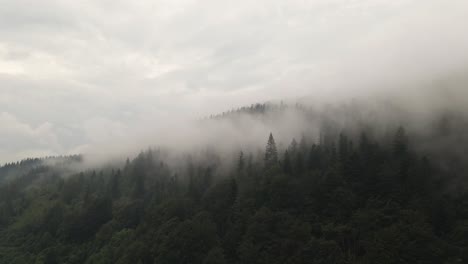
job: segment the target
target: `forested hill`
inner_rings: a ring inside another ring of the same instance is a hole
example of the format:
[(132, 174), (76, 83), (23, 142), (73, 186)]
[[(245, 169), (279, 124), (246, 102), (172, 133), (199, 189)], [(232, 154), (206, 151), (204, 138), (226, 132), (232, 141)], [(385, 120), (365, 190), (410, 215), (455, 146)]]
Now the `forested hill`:
[(448, 140), (449, 136), (439, 137), (440, 131), (453, 132), (451, 123), (439, 131), (436, 126), (424, 135), (409, 134), (407, 128), (390, 123), (385, 127), (374, 127), (370, 124), (348, 127), (349, 122), (336, 126), (322, 118), (319, 139), (306, 133), (283, 148), (278, 147), (275, 134), (265, 134), (261, 152), (241, 150), (232, 161), (214, 151), (206, 151), (195, 154), (185, 153), (175, 163), (165, 149), (150, 149), (119, 166), (109, 166), (77, 172), (63, 177), (54, 166), (41, 166), (40, 180), (24, 181), (37, 173), (34, 169), (23, 175), (18, 175), (0, 186), (0, 263), (206, 263), (393, 263), (468, 263), (468, 193), (461, 180), (467, 177), (465, 171), (442, 166), (438, 155), (425, 155), (418, 146), (430, 139)]
[(28, 158), (17, 162), (13, 162), (7, 163), (0, 167), (0, 184), (9, 182), (15, 178), (19, 176), (24, 176), (28, 174), (33, 178), (39, 175), (41, 171), (45, 171), (53, 169), (57, 174), (61, 174), (63, 177), (63, 174), (71, 173), (70, 170), (76, 165), (81, 163), (82, 159), (82, 155), (71, 155), (69, 156), (53, 156), (41, 158)]

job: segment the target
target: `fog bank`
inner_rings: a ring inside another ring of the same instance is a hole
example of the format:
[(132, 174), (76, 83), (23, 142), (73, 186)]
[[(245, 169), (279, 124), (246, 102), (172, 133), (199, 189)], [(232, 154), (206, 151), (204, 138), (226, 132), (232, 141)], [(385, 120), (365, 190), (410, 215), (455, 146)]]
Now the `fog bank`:
[[(1, 17), (0, 66), (0, 163), (28, 157), (83, 153), (97, 161), (105, 158), (130, 156), (149, 146), (166, 145), (181, 149), (210, 144), (227, 148), (249, 146), (254, 142), (261, 142), (271, 130), (286, 141), (310, 130), (318, 130), (313, 126), (303, 127), (303, 116), (281, 117), (277, 124), (261, 123), (247, 118), (237, 125), (221, 121), (200, 125), (199, 120), (213, 114), (257, 103), (285, 101), (289, 106), (299, 102), (312, 108), (354, 102), (367, 105), (374, 105), (375, 109), (398, 109), (411, 114), (413, 121), (404, 122), (420, 127), (439, 112), (457, 112), (464, 115), (467, 111), (468, 34), (465, 29), (465, 20), (468, 10), (467, 1), (340, 1), (238, 1), (235, 5), (224, 1), (160, 1), (118, 2), (111, 6), (94, 2), (69, 3), (20, 1), (6, 4)], [(390, 119), (396, 118), (392, 112), (380, 111)], [(383, 103), (393, 107), (384, 108)]]

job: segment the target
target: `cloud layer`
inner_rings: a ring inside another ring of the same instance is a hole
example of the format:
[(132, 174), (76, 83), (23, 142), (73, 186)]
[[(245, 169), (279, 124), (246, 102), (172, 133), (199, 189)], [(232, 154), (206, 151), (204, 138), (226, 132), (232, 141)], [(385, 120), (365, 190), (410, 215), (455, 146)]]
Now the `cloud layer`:
[(214, 0), (102, 1), (66, 1), (0, 0), (0, 143), (0, 163), (30, 156), (65, 154), (83, 151), (103, 142), (123, 142), (130, 145), (135, 135), (148, 134), (175, 123), (207, 115), (242, 105), (276, 99), (351, 97), (392, 92), (396, 94), (420, 94), (420, 87), (454, 74), (464, 75), (468, 60), (468, 34), (465, 28), (468, 5), (464, 0), (442, 1), (359, 0), (225, 1)]

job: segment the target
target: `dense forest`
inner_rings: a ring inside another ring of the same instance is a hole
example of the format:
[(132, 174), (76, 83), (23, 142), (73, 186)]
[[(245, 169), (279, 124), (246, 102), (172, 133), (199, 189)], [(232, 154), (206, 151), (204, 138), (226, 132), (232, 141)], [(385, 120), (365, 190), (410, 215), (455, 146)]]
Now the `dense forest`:
[[(119, 164), (77, 170), (81, 156), (26, 160), (22, 162), (8, 164), (0, 168), (0, 263), (137, 263), (185, 264), (260, 263), (264, 264), (287, 263), (382, 263), (468, 263), (468, 191), (463, 185), (464, 169), (442, 166), (438, 155), (427, 155), (414, 146), (423, 139), (409, 135), (405, 126), (389, 125), (385, 130), (385, 137), (374, 134), (371, 125), (356, 131), (324, 125), (317, 140), (305, 133), (282, 148), (275, 141), (275, 133), (266, 134), (263, 142), (264, 148), (258, 151), (239, 150), (231, 160), (209, 148), (197, 153), (182, 153), (175, 163), (168, 150), (156, 147), (143, 151), (137, 156)], [(243, 113), (263, 115), (268, 109), (263, 105), (256, 105), (210, 118), (216, 120)], [(282, 105), (274, 110), (281, 111)]]

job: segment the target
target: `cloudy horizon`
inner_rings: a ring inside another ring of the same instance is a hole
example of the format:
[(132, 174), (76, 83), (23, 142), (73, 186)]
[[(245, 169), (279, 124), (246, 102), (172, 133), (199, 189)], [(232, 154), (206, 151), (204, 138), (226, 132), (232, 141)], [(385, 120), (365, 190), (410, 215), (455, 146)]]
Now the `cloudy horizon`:
[(299, 1), (198, 1), (194, 0), (128, 1), (16, 1), (0, 0), (0, 142), (0, 164), (30, 157), (83, 153), (93, 144), (114, 139), (133, 141), (132, 137), (144, 131), (157, 131), (158, 127), (201, 117), (245, 105), (272, 100), (295, 100), (306, 97), (335, 97), (350, 98), (363, 94), (386, 93), (395, 88), (404, 89), (466, 72), (468, 56), (465, 51), (468, 41), (464, 20), (468, 12), (468, 4), (461, 0), (448, 1), (331, 0)]

